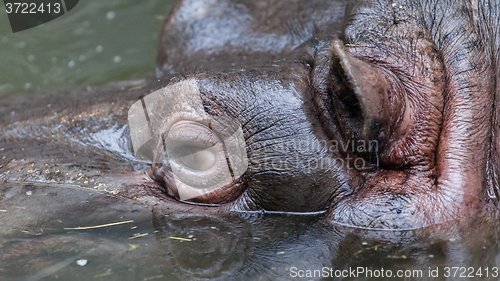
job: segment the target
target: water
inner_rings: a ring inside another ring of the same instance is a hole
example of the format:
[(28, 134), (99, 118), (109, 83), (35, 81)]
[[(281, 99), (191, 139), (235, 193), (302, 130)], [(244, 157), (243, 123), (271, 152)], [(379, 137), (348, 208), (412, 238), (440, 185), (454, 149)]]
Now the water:
[[(68, 186), (40, 185), (35, 188), (21, 184), (8, 184), (3, 186), (3, 191), (14, 196), (1, 202), (7, 211), (0, 213), (0, 272), (1, 280), (327, 280), (332, 276), (342, 276), (337, 280), (389, 280), (383, 274), (393, 276), (390, 280), (498, 280), (497, 268), (500, 264), (497, 225), (483, 222), (461, 228), (454, 224), (408, 231), (380, 231), (354, 228), (325, 223), (319, 215), (250, 214), (240, 213), (221, 215), (196, 215), (188, 213), (175, 213), (162, 209), (150, 209), (131, 201)], [(86, 226), (98, 226), (111, 223), (120, 224), (91, 229), (71, 229)], [(480, 267), (482, 277), (478, 276)]]
[[(80, 172), (100, 178), (91, 172), (74, 169), (72, 177), (73, 185), (58, 182), (56, 171), (50, 183), (44, 173), (34, 177), (36, 168), (24, 167), (30, 155), (40, 156), (35, 152), (18, 159), (19, 173), (31, 173), (26, 169), (32, 169), (32, 183), (0, 180), (0, 280), (260, 280), (330, 280), (332, 275), (338, 280), (498, 280), (500, 263), (499, 227), (496, 219), (478, 219), (471, 225), (462, 225), (458, 222), (422, 229), (402, 231), (378, 231), (326, 223), (322, 214), (304, 216), (280, 214), (237, 213), (216, 215), (177, 211), (164, 208), (151, 208), (127, 199), (111, 196), (94, 189), (76, 188), (84, 185), (86, 179)], [(0, 10), (0, 96), (17, 91), (28, 91), (35, 96), (37, 90), (92, 86), (153, 75), (159, 31), (163, 21), (172, 5), (171, 1), (99, 1), (81, 0), (77, 7), (68, 14), (47, 24), (12, 35), (4, 9)], [(105, 137), (122, 135), (122, 131), (108, 121), (109, 128), (84, 139), (83, 148), (91, 142), (119, 151), (122, 147), (116, 146)], [(129, 157), (124, 153), (112, 161), (106, 153), (95, 166), (108, 165), (128, 173), (132, 169), (123, 158)], [(50, 162), (55, 171), (63, 167), (57, 160)], [(13, 155), (0, 146), (0, 157)], [(89, 229), (74, 229), (79, 227), (94, 227)]]
[(144, 1), (122, 0), (100, 1), (80, 0), (79, 4), (67, 14), (43, 25), (17, 33), (12, 33), (3, 4), (0, 8), (0, 74), (0, 93), (19, 90), (35, 90), (77, 86), (97, 85), (127, 79), (141, 78), (147, 74), (153, 74), (159, 34), (164, 20), (175, 1), (169, 0), (152, 0)]

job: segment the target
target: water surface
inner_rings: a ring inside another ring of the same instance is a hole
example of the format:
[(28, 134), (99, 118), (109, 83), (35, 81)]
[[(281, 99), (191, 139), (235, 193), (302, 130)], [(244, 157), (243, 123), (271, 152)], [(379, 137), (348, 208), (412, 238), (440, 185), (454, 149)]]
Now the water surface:
[[(301, 215), (241, 213), (210, 215), (175, 212), (160, 208), (150, 208), (127, 199), (111, 196), (98, 191), (79, 188), (75, 185), (41, 181), (33, 182), (0, 181), (0, 280), (331, 280), (331, 274), (340, 273), (336, 280), (500, 280), (495, 268), (500, 267), (499, 227), (495, 220), (482, 219), (464, 227), (458, 222), (421, 229), (398, 231), (356, 228), (325, 222), (323, 214)], [(81, 0), (77, 7), (65, 16), (41, 26), (12, 35), (4, 9), (0, 10), (0, 97), (19, 91), (28, 91), (32, 96), (42, 89), (90, 87), (153, 75), (158, 37), (162, 23), (172, 5), (172, 1), (99, 1)], [(394, 277), (373, 277), (382, 272), (391, 272)], [(0, 156), (9, 152), (1, 151)]]
[(0, 4), (0, 66), (0, 93), (15, 90), (32, 90), (63, 87), (95, 85), (128, 79), (141, 78), (146, 74), (153, 74), (157, 49), (158, 39), (162, 24), (175, 0), (149, 0), (145, 1), (119, 0), (102, 1), (80, 0), (76, 7), (61, 17), (40, 26), (17, 33), (12, 33), (4, 6)]

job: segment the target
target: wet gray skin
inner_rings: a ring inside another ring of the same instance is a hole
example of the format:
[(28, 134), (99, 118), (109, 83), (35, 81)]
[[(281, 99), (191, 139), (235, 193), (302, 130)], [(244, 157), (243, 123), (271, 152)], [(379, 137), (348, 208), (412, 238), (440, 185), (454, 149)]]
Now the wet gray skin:
[[(481, 279), (494, 280), (499, 253), (496, 214), (498, 188), (496, 87), (498, 7), (481, 2), (383, 1), (307, 1), (181, 1), (163, 26), (159, 48), (157, 78), (140, 85), (122, 84), (122, 88), (78, 89), (55, 93), (41, 93), (33, 98), (21, 94), (3, 99), (0, 106), (0, 178), (1, 182), (0, 221), (0, 277), (7, 280), (88, 280), (95, 277), (110, 280), (202, 280), (280, 280), (303, 274), (304, 280), (319, 279), (326, 274), (305, 270), (364, 268), (390, 270), (422, 270), (406, 280), (445, 280), (446, 266), (473, 267), (476, 279), (478, 266), (489, 267), (488, 277), (483, 269)], [(246, 143), (248, 166), (246, 173), (214, 192), (185, 202), (178, 201), (170, 165), (165, 161), (152, 166), (133, 156), (126, 113), (135, 101), (167, 85), (173, 86), (189, 81), (187, 91), (198, 90), (205, 114), (233, 118), (241, 124)], [(332, 148), (334, 141), (376, 142), (378, 150)], [(64, 229), (130, 221), (134, 222), (88, 230)], [(342, 279), (357, 280), (371, 279), (365, 274), (349, 275)], [(439, 266), (439, 278), (429, 278), (429, 270)], [(89, 263), (81, 268), (75, 262), (85, 258)], [(357, 158), (365, 164), (356, 167)], [(24, 113), (11, 116), (12, 111)]]

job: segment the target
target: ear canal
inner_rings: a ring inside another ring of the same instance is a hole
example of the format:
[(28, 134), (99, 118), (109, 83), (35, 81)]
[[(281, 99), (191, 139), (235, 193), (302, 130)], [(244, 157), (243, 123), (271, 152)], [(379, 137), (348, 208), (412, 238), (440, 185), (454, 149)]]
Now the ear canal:
[(342, 41), (336, 39), (332, 42), (330, 50), (336, 63), (341, 64), (333, 67), (340, 68), (343, 73), (345, 86), (350, 90), (348, 93), (340, 93), (346, 95), (354, 95), (359, 107), (362, 121), (358, 124), (359, 128), (355, 128), (353, 134), (352, 138), (362, 139), (366, 141), (371, 141), (375, 140), (384, 143), (390, 136), (391, 130), (398, 116), (394, 116), (394, 109), (402, 107), (390, 103), (390, 97), (392, 85), (388, 80), (387, 75), (377, 68), (368, 63), (356, 58), (347, 52)]

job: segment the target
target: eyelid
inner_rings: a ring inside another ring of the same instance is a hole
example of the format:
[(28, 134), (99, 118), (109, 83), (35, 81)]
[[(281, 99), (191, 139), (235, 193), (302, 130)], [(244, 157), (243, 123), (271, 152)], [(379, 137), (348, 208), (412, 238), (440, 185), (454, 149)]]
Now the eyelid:
[[(162, 127), (160, 136), (158, 153), (164, 148), (162, 155), (167, 156), (163, 163), (170, 171), (163, 177), (168, 194), (180, 201), (187, 201), (210, 204), (229, 203), (242, 193), (245, 186), (240, 178), (245, 172), (248, 166), (246, 155), (246, 145), (241, 126), (236, 119), (218, 116), (217, 119), (200, 119), (198, 115), (187, 112), (179, 112), (172, 115)], [(209, 149), (215, 157), (215, 162), (210, 168), (203, 170), (191, 169), (182, 162), (179, 153), (183, 146), (192, 146), (203, 149)]]
[[(169, 162), (173, 175), (173, 182), (180, 200), (188, 200), (196, 197), (205, 196), (229, 184), (233, 181), (227, 159), (224, 145), (218, 137), (211, 129), (204, 125), (193, 121), (181, 120), (171, 126), (169, 131), (164, 137), (164, 146), (169, 157)], [(193, 170), (186, 166), (175, 157), (178, 156), (178, 149), (188, 145), (211, 150), (215, 157), (215, 163), (209, 168), (203, 171)]]
[(196, 146), (201, 148), (206, 147), (212, 147), (216, 145), (221, 142), (217, 135), (209, 128), (202, 124), (190, 121), (183, 120), (178, 122), (172, 126), (166, 135), (164, 139), (164, 144), (166, 149), (172, 149), (178, 146), (183, 145), (191, 145)]

